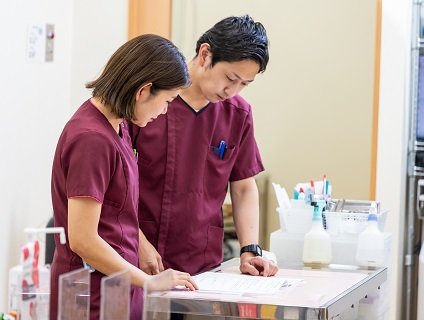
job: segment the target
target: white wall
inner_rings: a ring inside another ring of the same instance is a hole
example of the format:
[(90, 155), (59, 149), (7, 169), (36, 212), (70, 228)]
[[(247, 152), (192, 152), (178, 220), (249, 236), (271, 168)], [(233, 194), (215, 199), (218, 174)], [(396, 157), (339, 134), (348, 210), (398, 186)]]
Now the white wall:
[[(0, 53), (0, 83), (2, 123), (0, 129), (0, 224), (3, 228), (0, 246), (0, 312), (7, 311), (7, 294), (8, 270), (19, 262), (19, 249), (26, 239), (23, 233), (24, 227), (44, 227), (52, 213), (50, 189), (51, 165), (56, 143), (64, 124), (73, 112), (89, 94), (84, 88), (84, 83), (94, 78), (103, 67), (108, 58), (119, 45), (127, 40), (128, 1), (100, 0), (91, 1), (75, 0), (15, 0), (13, 1), (0, 1), (0, 31), (2, 42)], [(27, 27), (28, 23), (55, 24), (54, 61), (47, 63), (27, 63), (26, 58)], [(39, 239), (44, 242), (44, 236)]]
[(92, 95), (85, 87), (85, 83), (94, 79), (100, 74), (109, 58), (114, 51), (128, 39), (128, 1), (104, 0), (86, 1), (82, 0), (74, 1), (74, 14), (72, 18), (72, 40), (73, 48), (71, 62), (72, 67), (71, 80), (71, 107), (74, 112), (80, 106), (81, 102)]
[[(72, 7), (71, 2), (63, 0), (55, 1), (43, 1), (22, 0), (18, 1), (0, 1), (1, 20), (0, 27), (3, 42), (0, 59), (1, 70), (0, 77), (2, 121), (0, 128), (1, 153), (0, 162), (0, 223), (3, 227), (2, 238), (0, 245), (2, 258), (0, 262), (0, 311), (6, 311), (7, 302), (6, 298), (9, 268), (19, 262), (19, 248), (25, 239), (23, 232), (23, 227), (39, 227), (44, 225), (52, 214), (50, 199), (50, 170), (55, 144), (63, 124), (69, 113), (70, 88), (71, 24)], [(55, 25), (55, 55), (53, 63), (31, 64), (26, 62), (27, 23), (51, 23)]]
[(377, 183), (376, 198), (391, 210), (386, 223), (386, 231), (392, 233), (393, 239), (392, 253), (391, 294), (391, 319), (402, 319), (401, 312), (402, 279), (404, 226), (405, 222), (405, 205), (406, 163), (407, 149), (408, 111), (409, 101), (407, 95), (409, 91), (409, 73), (411, 38), (410, 34), (411, 24), (411, 13), (412, 1), (406, 0), (383, 0), (382, 29), (379, 116), (378, 145), (377, 174)]

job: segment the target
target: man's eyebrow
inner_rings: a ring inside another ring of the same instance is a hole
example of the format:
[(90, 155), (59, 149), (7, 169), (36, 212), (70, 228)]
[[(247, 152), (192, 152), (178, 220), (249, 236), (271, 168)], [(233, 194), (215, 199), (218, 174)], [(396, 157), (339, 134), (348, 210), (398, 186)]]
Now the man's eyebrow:
[(246, 79), (242, 79), (237, 73), (233, 72), (234, 76), (235, 76), (239, 79), (243, 81), (249, 82), (253, 82), (254, 80), (255, 79), (250, 80)]

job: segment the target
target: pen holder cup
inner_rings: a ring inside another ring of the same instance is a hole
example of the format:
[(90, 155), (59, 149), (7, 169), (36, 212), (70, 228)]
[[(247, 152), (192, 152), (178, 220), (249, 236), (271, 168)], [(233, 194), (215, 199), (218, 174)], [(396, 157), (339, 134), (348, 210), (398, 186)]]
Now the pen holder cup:
[[(332, 236), (356, 236), (363, 231), (364, 231), (367, 225), (368, 217), (369, 213), (359, 212), (324, 212), (324, 219), (326, 227), (326, 231)], [(387, 217), (388, 209), (383, 209), (377, 214), (378, 222), (378, 227), (381, 232), (385, 232), (384, 231), (385, 222)]]
[(279, 213), (280, 226), (281, 230), (290, 233), (304, 234), (308, 232), (312, 226), (312, 222), (313, 212), (314, 209), (311, 205), (310, 210), (288, 209), (282, 209), (279, 207), (275, 210)]

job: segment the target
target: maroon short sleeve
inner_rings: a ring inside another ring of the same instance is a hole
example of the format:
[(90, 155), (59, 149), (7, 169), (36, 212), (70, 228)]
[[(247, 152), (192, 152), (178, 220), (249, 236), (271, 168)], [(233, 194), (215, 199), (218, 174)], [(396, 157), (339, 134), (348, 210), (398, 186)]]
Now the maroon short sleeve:
[(66, 181), (66, 192), (68, 198), (79, 197), (91, 197), (102, 203), (112, 175), (115, 169), (116, 157), (116, 149), (113, 145), (113, 142), (108, 140), (104, 135), (94, 131), (89, 131), (77, 135), (71, 139), (64, 149), (61, 158), (61, 162)]
[(245, 179), (256, 175), (264, 170), (260, 154), (254, 135), (254, 130), (252, 112), (250, 105), (249, 108), (249, 112), (245, 119), (244, 125), (243, 126), (242, 135), (238, 149), (237, 155), (231, 173), (229, 181), (236, 181)]

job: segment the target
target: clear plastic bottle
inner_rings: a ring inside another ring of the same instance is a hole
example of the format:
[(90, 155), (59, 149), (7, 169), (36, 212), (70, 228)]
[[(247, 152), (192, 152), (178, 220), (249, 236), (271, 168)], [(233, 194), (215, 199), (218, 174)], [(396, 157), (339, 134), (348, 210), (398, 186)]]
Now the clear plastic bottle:
[(368, 266), (372, 267), (383, 266), (384, 261), (385, 243), (385, 238), (383, 233), (379, 230), (378, 225), (378, 218), (376, 212), (376, 207), (377, 206), (373, 205), (368, 216), (368, 219), (366, 229), (358, 235), (358, 239), (356, 255), (356, 260), (360, 266)]
[(329, 264), (332, 258), (331, 241), (330, 235), (324, 230), (322, 219), (322, 212), (320, 209), (322, 207), (316, 204), (314, 207), (314, 212), (312, 221), (312, 225), (310, 231), (305, 234), (304, 239), (303, 255), (302, 259), (305, 264), (319, 264), (324, 265)]

